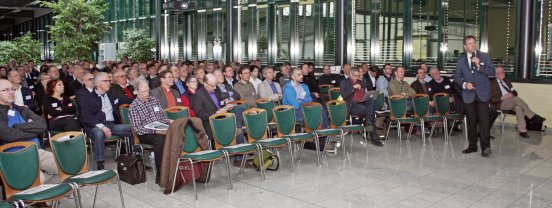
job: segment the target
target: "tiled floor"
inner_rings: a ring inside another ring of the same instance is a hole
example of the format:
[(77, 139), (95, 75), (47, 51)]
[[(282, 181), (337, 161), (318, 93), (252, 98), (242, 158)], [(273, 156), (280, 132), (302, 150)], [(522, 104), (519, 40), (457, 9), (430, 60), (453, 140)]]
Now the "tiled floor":
[[(396, 136), (396, 131), (391, 131), (391, 137), (384, 147), (378, 148), (371, 145), (366, 146), (355, 136), (352, 161), (342, 161), (341, 154), (328, 156), (326, 167), (317, 167), (315, 151), (305, 150), (302, 161), (295, 173), (291, 173), (287, 151), (281, 151), (282, 164), (277, 172), (268, 172), (266, 181), (261, 182), (259, 174), (252, 169), (247, 169), (242, 177), (238, 175), (238, 168), (231, 168), (234, 190), (229, 190), (225, 174), (225, 166), (221, 163), (215, 164), (211, 183), (207, 186), (203, 184), (198, 184), (199, 200), (195, 201), (191, 184), (172, 195), (164, 195), (158, 186), (153, 183), (135, 185), (123, 184), (124, 198), (127, 207), (287, 207), (439, 207), (552, 207), (552, 136), (544, 132), (530, 132), (531, 139), (520, 139), (512, 126), (506, 128), (505, 137), (501, 140), (497, 125), (490, 133), (497, 137), (492, 143), (493, 155), (489, 158), (482, 158), (478, 152), (467, 155), (461, 153), (465, 143), (463, 135), (455, 131), (451, 143), (445, 144), (441, 134), (437, 134), (432, 143), (423, 146), (420, 138), (400, 144)], [(96, 207), (121, 207), (116, 183), (100, 187)], [(84, 207), (92, 207), (94, 187), (84, 187), (82, 192)], [(72, 201), (65, 200), (62, 207), (73, 207)], [(149, 180), (153, 179), (152, 173), (148, 172)], [(114, 167), (115, 163), (111, 162), (108, 167)]]

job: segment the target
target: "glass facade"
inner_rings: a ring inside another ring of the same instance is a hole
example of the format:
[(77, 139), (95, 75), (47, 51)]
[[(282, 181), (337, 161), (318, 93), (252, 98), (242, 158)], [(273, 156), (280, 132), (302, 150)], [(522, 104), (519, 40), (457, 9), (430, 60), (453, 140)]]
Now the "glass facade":
[[(110, 4), (106, 16), (113, 29), (105, 38), (103, 42), (122, 43), (123, 31), (129, 28), (141, 28), (147, 31), (156, 42), (158, 58), (175, 62), (179, 60), (239, 61), (243, 63), (257, 59), (264, 65), (279, 65), (287, 61), (295, 65), (305, 62), (313, 62), (317, 71), (324, 65), (336, 65), (340, 63), (382, 65), (386, 63), (405, 66), (412, 72), (421, 62), (439, 68), (443, 71), (453, 72), (459, 55), (464, 51), (462, 38), (467, 35), (475, 35), (479, 39), (480, 50), (489, 53), (494, 63), (505, 66), (510, 75), (516, 72), (516, 46), (519, 33), (519, 7), (521, 0), (353, 0), (349, 1), (333, 0), (195, 0), (195, 12), (168, 12), (160, 8), (164, 0), (105, 0)], [(552, 0), (531, 0), (535, 7), (533, 14), (535, 21), (533, 46), (534, 50), (534, 67), (531, 72), (531, 79), (552, 79), (552, 36), (550, 32), (552, 28)], [(45, 43), (43, 59), (52, 59), (46, 25), (53, 23), (51, 14), (0, 31), (0, 39), (9, 41), (25, 31), (34, 32), (36, 37)]]

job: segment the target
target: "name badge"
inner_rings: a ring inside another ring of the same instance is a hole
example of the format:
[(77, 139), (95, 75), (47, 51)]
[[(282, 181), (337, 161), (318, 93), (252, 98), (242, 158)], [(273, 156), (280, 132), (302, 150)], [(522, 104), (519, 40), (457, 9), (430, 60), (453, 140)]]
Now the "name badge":
[(15, 115), (15, 111), (13, 110), (9, 110), (8, 112), (8, 116), (14, 116)]
[(157, 112), (160, 110), (159, 107), (154, 107), (154, 111)]
[(29, 89), (34, 89), (34, 87), (35, 86), (31, 85), (30, 84)]
[(32, 78), (36, 80), (38, 78), (35, 76)]
[(449, 85), (445, 85), (444, 88), (446, 89), (450, 89), (450, 86)]
[(57, 108), (58, 107), (57, 103), (51, 103), (52, 107)]
[(31, 95), (27, 95), (26, 98), (26, 100), (28, 100), (32, 99)]
[(220, 101), (220, 105), (223, 106), (225, 105), (225, 101)]
[(117, 104), (119, 101), (120, 100), (116, 99), (114, 100), (114, 104)]
[(72, 107), (72, 103), (70, 103), (69, 102), (68, 107)]
[(133, 94), (136, 95), (137, 95), (137, 91), (133, 91)]
[(431, 88), (428, 88), (428, 91), (431, 91)]
[(337, 82), (334, 80), (332, 80), (331, 83), (334, 84)]
[(177, 102), (182, 102), (181, 99), (182, 98), (177, 98), (177, 100), (176, 98)]

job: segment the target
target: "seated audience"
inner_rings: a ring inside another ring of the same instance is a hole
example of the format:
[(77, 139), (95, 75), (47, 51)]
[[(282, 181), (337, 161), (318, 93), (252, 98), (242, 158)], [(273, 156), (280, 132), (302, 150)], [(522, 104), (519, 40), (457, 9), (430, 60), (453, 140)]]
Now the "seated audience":
[(323, 75), (320, 76), (318, 80), (318, 84), (321, 85), (333, 85), (334, 87), (338, 87), (340, 86), (341, 78), (338, 74), (333, 74), (332, 75), (331, 70), (329, 65), (324, 65), (323, 68)]
[(269, 98), (275, 100), (279, 100), (282, 96), (282, 90), (279, 84), (275, 82), (274, 81), (274, 71), (273, 67), (269, 66), (268, 66), (263, 69), (262, 73), (265, 78), (265, 80), (260, 84), (259, 85), (259, 97), (262, 98)]
[(180, 94), (178, 91), (172, 88), (172, 85), (174, 85), (174, 80), (173, 76), (171, 72), (167, 70), (165, 70), (159, 74), (160, 80), (162, 85), (158, 87), (151, 90), (151, 95), (159, 100), (163, 109), (170, 107), (178, 106), (182, 106), (182, 102)]
[(148, 81), (150, 88), (150, 89), (154, 89), (160, 86), (160, 81), (158, 77), (157, 76), (157, 66), (154, 64), (149, 64), (147, 67), (147, 73), (146, 80)]
[(348, 79), (341, 81), (340, 87), (340, 91), (342, 98), (346, 101), (348, 112), (348, 114), (354, 115), (361, 116), (365, 118), (366, 135), (366, 139), (370, 138), (372, 144), (379, 147), (384, 146), (379, 140), (375, 127), (375, 119), (374, 104), (374, 100), (370, 98), (364, 100), (366, 93), (366, 81), (361, 78), (361, 73), (359, 69), (354, 66), (351, 71)]
[(232, 87), (226, 82), (222, 72), (219, 70), (215, 70), (213, 73), (217, 80), (217, 85), (216, 92), (219, 97), (220, 97), (222, 106), (226, 105), (227, 103), (232, 101), (241, 99), (240, 94), (233, 89), (235, 88)]
[(388, 83), (394, 79), (393, 74), (393, 70), (391, 65), (386, 63), (383, 67), (383, 72), (382, 76), (378, 76), (380, 77), (376, 80), (376, 89), (379, 90), (384, 93), (384, 94), (386, 98), (389, 97), (388, 88)]
[(134, 87), (128, 83), (127, 79), (127, 75), (125, 71), (121, 69), (117, 69), (113, 71), (114, 75), (115, 83), (111, 86), (110, 90), (116, 95), (119, 100), (120, 104), (130, 104), (136, 97), (136, 93)]
[(276, 77), (276, 81), (280, 84), (281, 88), (285, 88), (284, 87), (290, 80), (290, 73), (291, 69), (290, 65), (286, 64), (283, 64), (280, 68), (280, 72), (278, 73)]
[(131, 137), (131, 132), (129, 124), (116, 124), (120, 123), (119, 112), (119, 107), (120, 103), (113, 92), (109, 91), (111, 81), (106, 72), (99, 72), (94, 79), (94, 91), (77, 98), (80, 111), (80, 120), (84, 130), (88, 136), (92, 139), (93, 147), (98, 170), (104, 169), (104, 163), (105, 139), (115, 135), (122, 137)]
[(310, 92), (307, 85), (302, 82), (303, 78), (303, 74), (301, 68), (294, 68), (291, 73), (291, 80), (285, 86), (283, 90), (283, 94), (282, 103), (284, 105), (289, 105), (295, 107), (296, 117), (296, 123), (301, 123), (303, 120), (301, 109), (301, 105), (309, 102), (313, 102), (313, 98), (310, 96)]
[[(364, 78), (366, 81), (366, 87), (368, 91), (376, 90), (377, 88), (376, 84), (379, 77), (378, 71), (379, 73), (379, 69), (378, 67), (374, 65), (369, 67), (367, 72)], [(369, 66), (366, 64), (362, 65), (365, 66)]]
[(232, 88), (238, 81), (239, 80), (235, 79), (235, 76), (233, 67), (230, 65), (229, 65), (225, 67), (224, 66), (223, 73), (225, 80), (225, 82)]
[(425, 81), (426, 73), (424, 69), (418, 68), (416, 74), (416, 80), (412, 82), (410, 86), (414, 90), (416, 94), (425, 94), (429, 95), (430, 94), (429, 92), (430, 90), (429, 83)]
[(70, 97), (70, 96), (74, 96), (76, 91), (83, 87), (84, 87), (83, 81), (83, 77), (85, 72), (83, 68), (79, 65), (75, 65), (73, 71), (74, 77), (75, 75), (75, 80), (74, 80), (69, 83), (66, 95)]
[(67, 95), (64, 95), (65, 90), (62, 80), (50, 80), (47, 85), (47, 92), (49, 96), (44, 100), (44, 114), (49, 122), (48, 129), (54, 131), (80, 131), (80, 126), (78, 122), (75, 117), (76, 111), (76, 107), (72, 103), (70, 99)]
[[(41, 116), (37, 115), (27, 108), (15, 105), (15, 95), (14, 93), (16, 90), (8, 80), (0, 79), (0, 145), (16, 142), (29, 141), (37, 144), (40, 163), (40, 169), (47, 173), (54, 174), (58, 173), (57, 167), (52, 153), (42, 149), (38, 136), (43, 134), (48, 129), (45, 120)], [(40, 172), (41, 183), (46, 183), (46, 175)], [(12, 151), (16, 151), (14, 148)]]
[(31, 90), (27, 88), (22, 86), (21, 83), (22, 77), (21, 77), (19, 72), (15, 71), (12, 71), (8, 72), (8, 79), (11, 83), (13, 88), (17, 90), (14, 92), (15, 98), (14, 104), (19, 106), (23, 106), (27, 107), (33, 111), (34, 112), (38, 112), (39, 107), (36, 105), (33, 94)]
[(317, 101), (320, 97), (319, 93), (320, 91), (318, 84), (318, 80), (317, 82), (315, 75), (314, 77), (314, 73), (311, 73), (310, 65), (306, 63), (305, 63), (301, 65), (301, 69), (303, 74), (303, 83), (307, 85), (310, 91), (310, 93), (313, 98), (313, 100)]
[(234, 86), (235, 91), (238, 92), (242, 100), (243, 100), (247, 103), (249, 107), (254, 107), (256, 104), (256, 100), (258, 99), (258, 95), (253, 84), (249, 81), (250, 79), (250, 66), (244, 66), (237, 71), (240, 78), (240, 79)]
[(415, 92), (405, 80), (404, 82), (405, 68), (401, 66), (397, 66), (395, 70), (395, 79), (390, 81), (388, 87), (389, 96), (397, 95), (401, 95), (406, 97), (410, 97), (414, 95), (416, 93)]
[[(188, 75), (188, 66), (186, 65), (182, 65), (178, 71), (178, 74), (174, 74), (174, 72), (173, 71), (173, 76), (175, 76), (175, 78), (173, 88), (177, 89), (180, 93), (182, 96), (185, 92), (186, 86), (186, 79)], [(179, 77), (176, 77), (177, 76)]]
[(138, 97), (129, 105), (129, 115), (130, 123), (135, 132), (138, 136), (140, 143), (148, 144), (154, 146), (155, 167), (157, 172), (155, 182), (159, 183), (160, 170), (163, 152), (164, 143), (166, 131), (147, 129), (144, 126), (153, 122), (160, 122), (166, 124), (172, 123), (172, 120), (167, 119), (163, 109), (160, 103), (156, 98), (149, 95), (150, 91), (147, 81), (143, 80), (139, 80), (137, 83), (137, 87)]
[[(37, 89), (35, 93), (37, 95), (35, 96), (37, 105), (39, 109), (42, 107), (44, 102), (42, 101), (46, 98), (47, 94), (46, 90), (47, 88), (47, 84), (50, 80), (50, 76), (46, 72), (43, 72), (38, 76), (38, 80)], [(42, 112), (38, 113), (36, 114), (42, 115)]]
[[(430, 99), (433, 100), (433, 95), (439, 93), (446, 93), (450, 96), (449, 101), (450, 104), (451, 102), (451, 107), (458, 106), (454, 104), (454, 100), (453, 84), (448, 77), (442, 77), (438, 68), (432, 68), (430, 72), (432, 78), (430, 82), (429, 83), (429, 88), (428, 90), (430, 95)], [(434, 106), (435, 102), (430, 102), (430, 106)], [(462, 103), (457, 104), (462, 106)]]
[(204, 78), (206, 74), (204, 68), (202, 67), (198, 67), (194, 69), (194, 76), (195, 74), (197, 81), (198, 79), (198, 89), (202, 87), (203, 87)]
[(527, 133), (525, 117), (526, 117), (532, 121), (542, 122), (546, 119), (542, 117), (533, 112), (525, 101), (518, 96), (518, 92), (514, 88), (510, 80), (505, 77), (504, 67), (500, 66), (496, 66), (496, 78), (491, 81), (491, 100), (490, 102), (494, 109), (507, 110), (511, 110), (515, 111), (516, 115), (517, 124), (519, 135), (524, 138), (529, 138), (529, 135)]
[(256, 65), (252, 65), (250, 66), (251, 76), (249, 82), (252, 83), (254, 87), (256, 92), (258, 93), (258, 88), (259, 84), (263, 81), (259, 78), (259, 70), (260, 70)]

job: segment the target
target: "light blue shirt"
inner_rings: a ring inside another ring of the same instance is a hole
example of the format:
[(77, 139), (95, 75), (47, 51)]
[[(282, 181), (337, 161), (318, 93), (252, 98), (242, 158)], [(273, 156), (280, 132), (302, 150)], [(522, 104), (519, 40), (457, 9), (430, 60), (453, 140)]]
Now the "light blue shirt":
[(106, 116), (106, 121), (108, 121), (113, 122), (114, 120), (113, 112), (113, 108), (108, 96), (105, 94), (107, 93), (101, 94), (96, 91), (96, 92), (101, 99), (102, 101), (102, 111)]
[(376, 84), (376, 89), (379, 90), (384, 93), (385, 97), (388, 97), (388, 82), (386, 78), (384, 76), (386, 75), (382, 75), (377, 79)]

